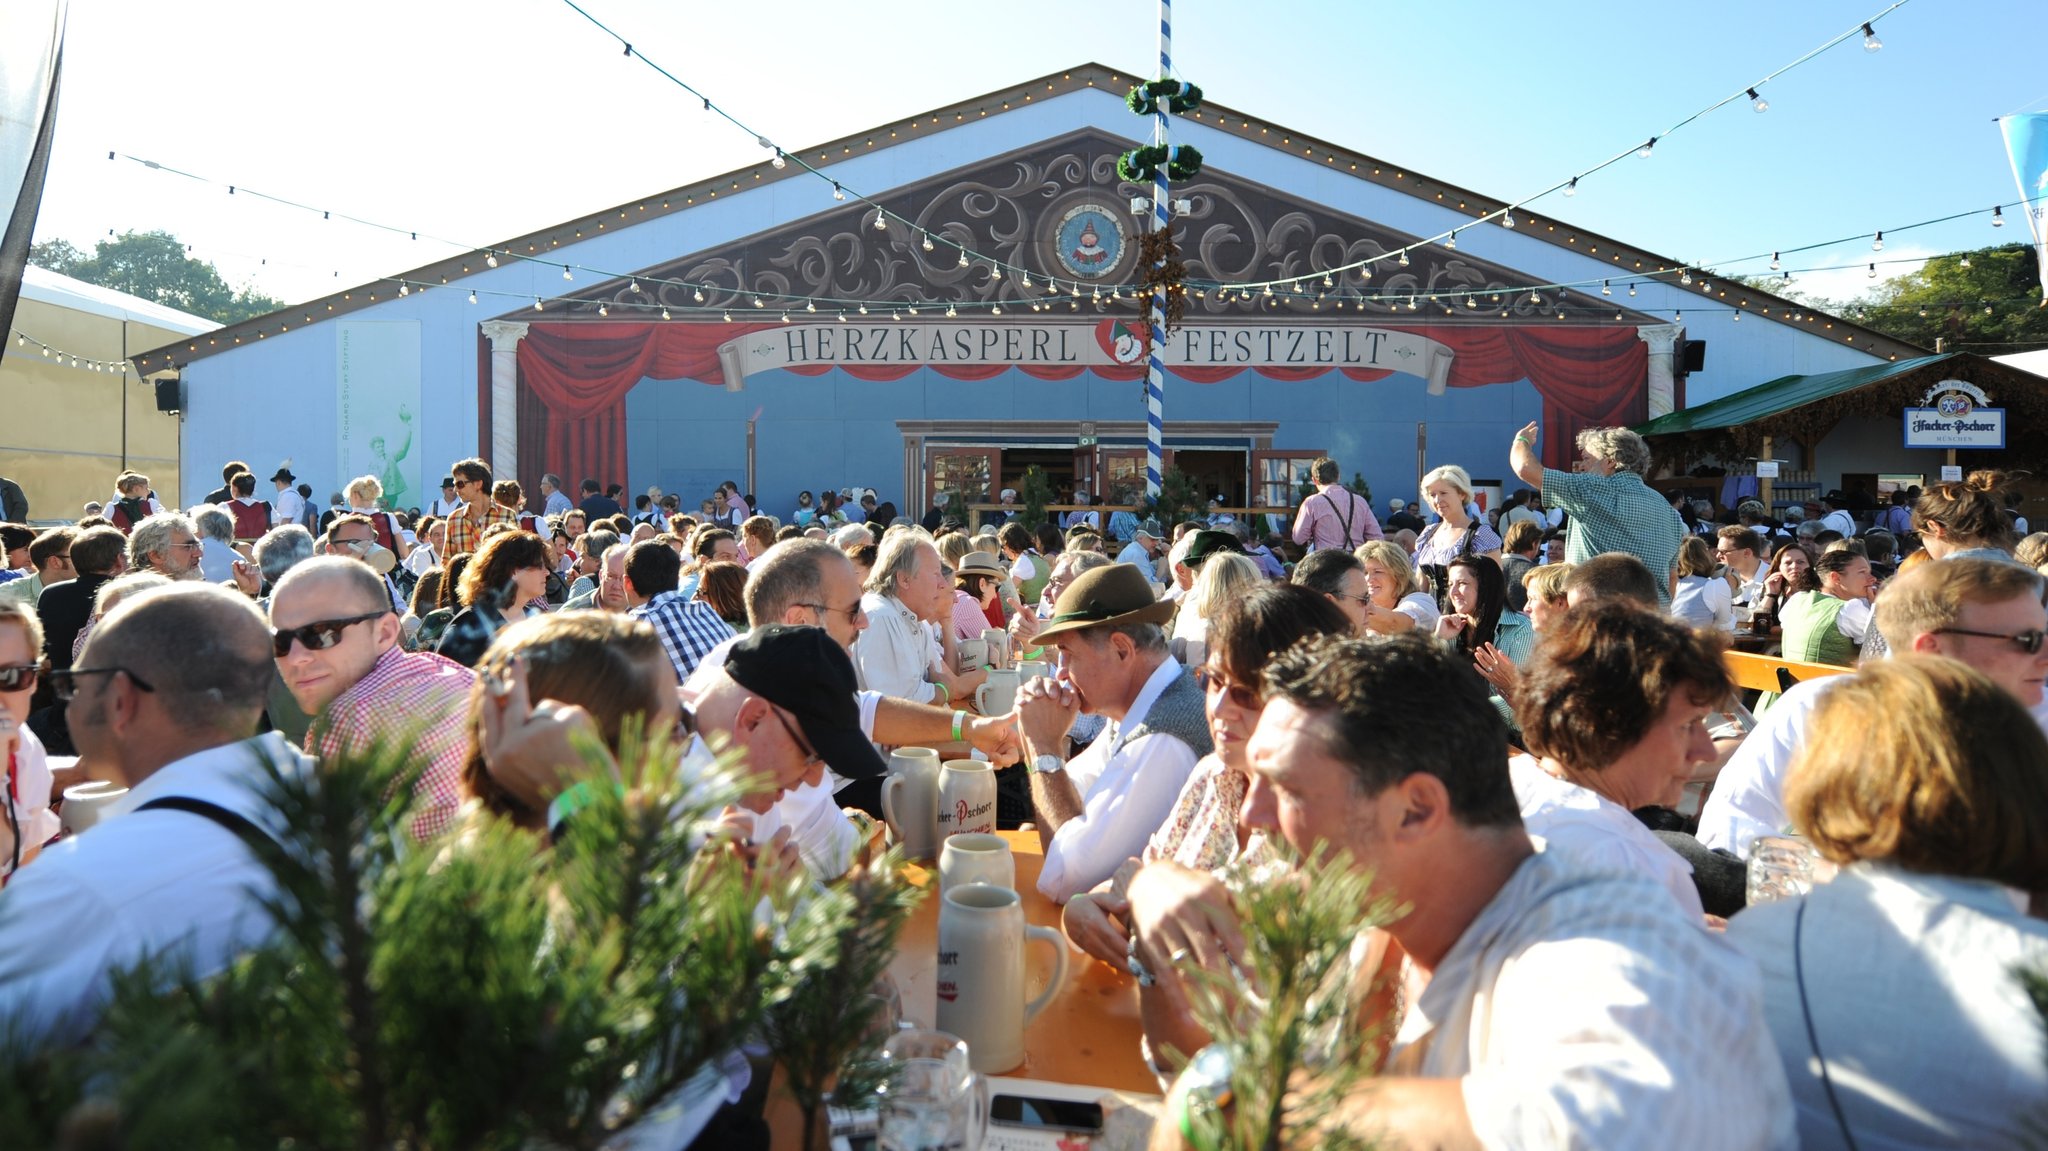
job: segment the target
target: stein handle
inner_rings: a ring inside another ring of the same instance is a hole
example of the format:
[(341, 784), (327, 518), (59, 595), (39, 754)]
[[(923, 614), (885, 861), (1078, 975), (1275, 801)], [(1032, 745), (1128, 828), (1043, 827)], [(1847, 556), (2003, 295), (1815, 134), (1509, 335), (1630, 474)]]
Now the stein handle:
[(1026, 1003), (1024, 1020), (1027, 1025), (1049, 1004), (1062, 988), (1067, 976), (1068, 962), (1066, 941), (1061, 932), (1051, 928), (1028, 925), (1025, 930), (1027, 946), (1033, 938), (1046, 943), (1052, 951), (1055, 960), (1053, 973), (1047, 983), (1045, 990), (1036, 998)]
[(979, 714), (988, 715), (988, 691), (992, 685), (985, 681), (975, 689), (974, 696), (976, 710)]
[(881, 800), (886, 824), (892, 831), (899, 826), (893, 807), (893, 799), (896, 792), (905, 779), (902, 773), (892, 773), (884, 780), (881, 790)]

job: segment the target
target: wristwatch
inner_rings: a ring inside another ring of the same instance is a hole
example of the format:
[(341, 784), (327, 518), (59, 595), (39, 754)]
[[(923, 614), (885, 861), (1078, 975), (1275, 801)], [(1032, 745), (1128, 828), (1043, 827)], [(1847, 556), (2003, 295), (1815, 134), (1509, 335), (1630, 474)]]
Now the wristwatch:
[(1032, 762), (1032, 771), (1037, 774), (1050, 774), (1063, 772), (1067, 763), (1057, 755), (1043, 754), (1034, 758)]

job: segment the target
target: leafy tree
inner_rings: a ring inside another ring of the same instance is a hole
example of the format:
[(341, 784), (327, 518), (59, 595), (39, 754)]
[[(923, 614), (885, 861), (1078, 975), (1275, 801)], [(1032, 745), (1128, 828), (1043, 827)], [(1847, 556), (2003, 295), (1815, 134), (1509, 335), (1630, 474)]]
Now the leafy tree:
[(227, 325), (281, 309), (285, 302), (244, 287), (239, 291), (227, 284), (211, 263), (191, 257), (182, 241), (165, 231), (133, 232), (99, 241), (90, 257), (62, 238), (32, 245), (29, 262), (65, 276), (124, 292)]
[(1948, 350), (1992, 355), (2048, 347), (2048, 309), (2042, 309), (2036, 253), (2029, 244), (2013, 243), (1931, 258), (1918, 270), (1884, 280), (1861, 300), (1835, 301), (1803, 293), (1772, 276), (1735, 277), (1736, 282), (1831, 314), (1848, 318), (1892, 337), (1932, 350), (1940, 338)]

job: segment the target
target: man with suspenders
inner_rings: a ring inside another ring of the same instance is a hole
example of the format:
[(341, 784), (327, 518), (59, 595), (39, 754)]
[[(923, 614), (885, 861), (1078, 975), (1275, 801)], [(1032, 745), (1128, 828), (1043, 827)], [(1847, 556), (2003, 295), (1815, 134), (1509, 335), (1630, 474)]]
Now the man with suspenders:
[(1369, 540), (1383, 538), (1383, 532), (1368, 500), (1341, 486), (1339, 465), (1327, 456), (1313, 461), (1311, 473), (1319, 491), (1305, 499), (1295, 519), (1292, 539), (1312, 551), (1333, 548), (1351, 549)]
[(270, 875), (249, 850), (248, 838), (264, 835), (267, 802), (250, 786), (265, 779), (265, 761), (286, 772), (310, 771), (310, 762), (277, 733), (255, 734), (273, 673), (272, 640), (262, 615), (248, 598), (222, 586), (193, 582), (145, 591), (124, 600), (98, 623), (74, 667), (49, 675), (58, 698), (69, 700), (70, 732), (94, 774), (129, 789), (90, 835), (61, 838), (0, 891), (0, 1015), (19, 1021), (29, 1043), (73, 1044), (94, 1029), (111, 993), (110, 975), (153, 954), (188, 964), (191, 976), (209, 977), (273, 930), (260, 901), (272, 888)]

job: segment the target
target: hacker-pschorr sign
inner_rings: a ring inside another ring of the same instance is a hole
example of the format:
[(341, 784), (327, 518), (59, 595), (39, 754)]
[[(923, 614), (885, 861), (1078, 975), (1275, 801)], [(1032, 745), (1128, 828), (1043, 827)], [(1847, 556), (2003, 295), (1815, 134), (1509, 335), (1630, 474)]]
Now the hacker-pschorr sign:
[[(912, 322), (801, 324), (755, 331), (722, 344), (717, 352), (729, 388), (757, 372), (800, 366), (949, 368), (988, 365), (1054, 368), (1143, 365), (1145, 358), (1143, 322), (1111, 319), (1076, 323)], [(1439, 388), (1448, 374), (1454, 352), (1442, 343), (1405, 331), (1337, 325), (1279, 324), (1271, 325), (1185, 326), (1168, 335), (1164, 356), (1167, 366), (1341, 368), (1395, 371), (1421, 377)]]
[(1990, 406), (1989, 396), (1975, 385), (1959, 380), (1945, 380), (1937, 383), (1923, 397), (1923, 406), (1905, 408), (1904, 413), (1904, 446), (1910, 448), (1981, 448), (2004, 449), (2006, 439), (2006, 409)]

